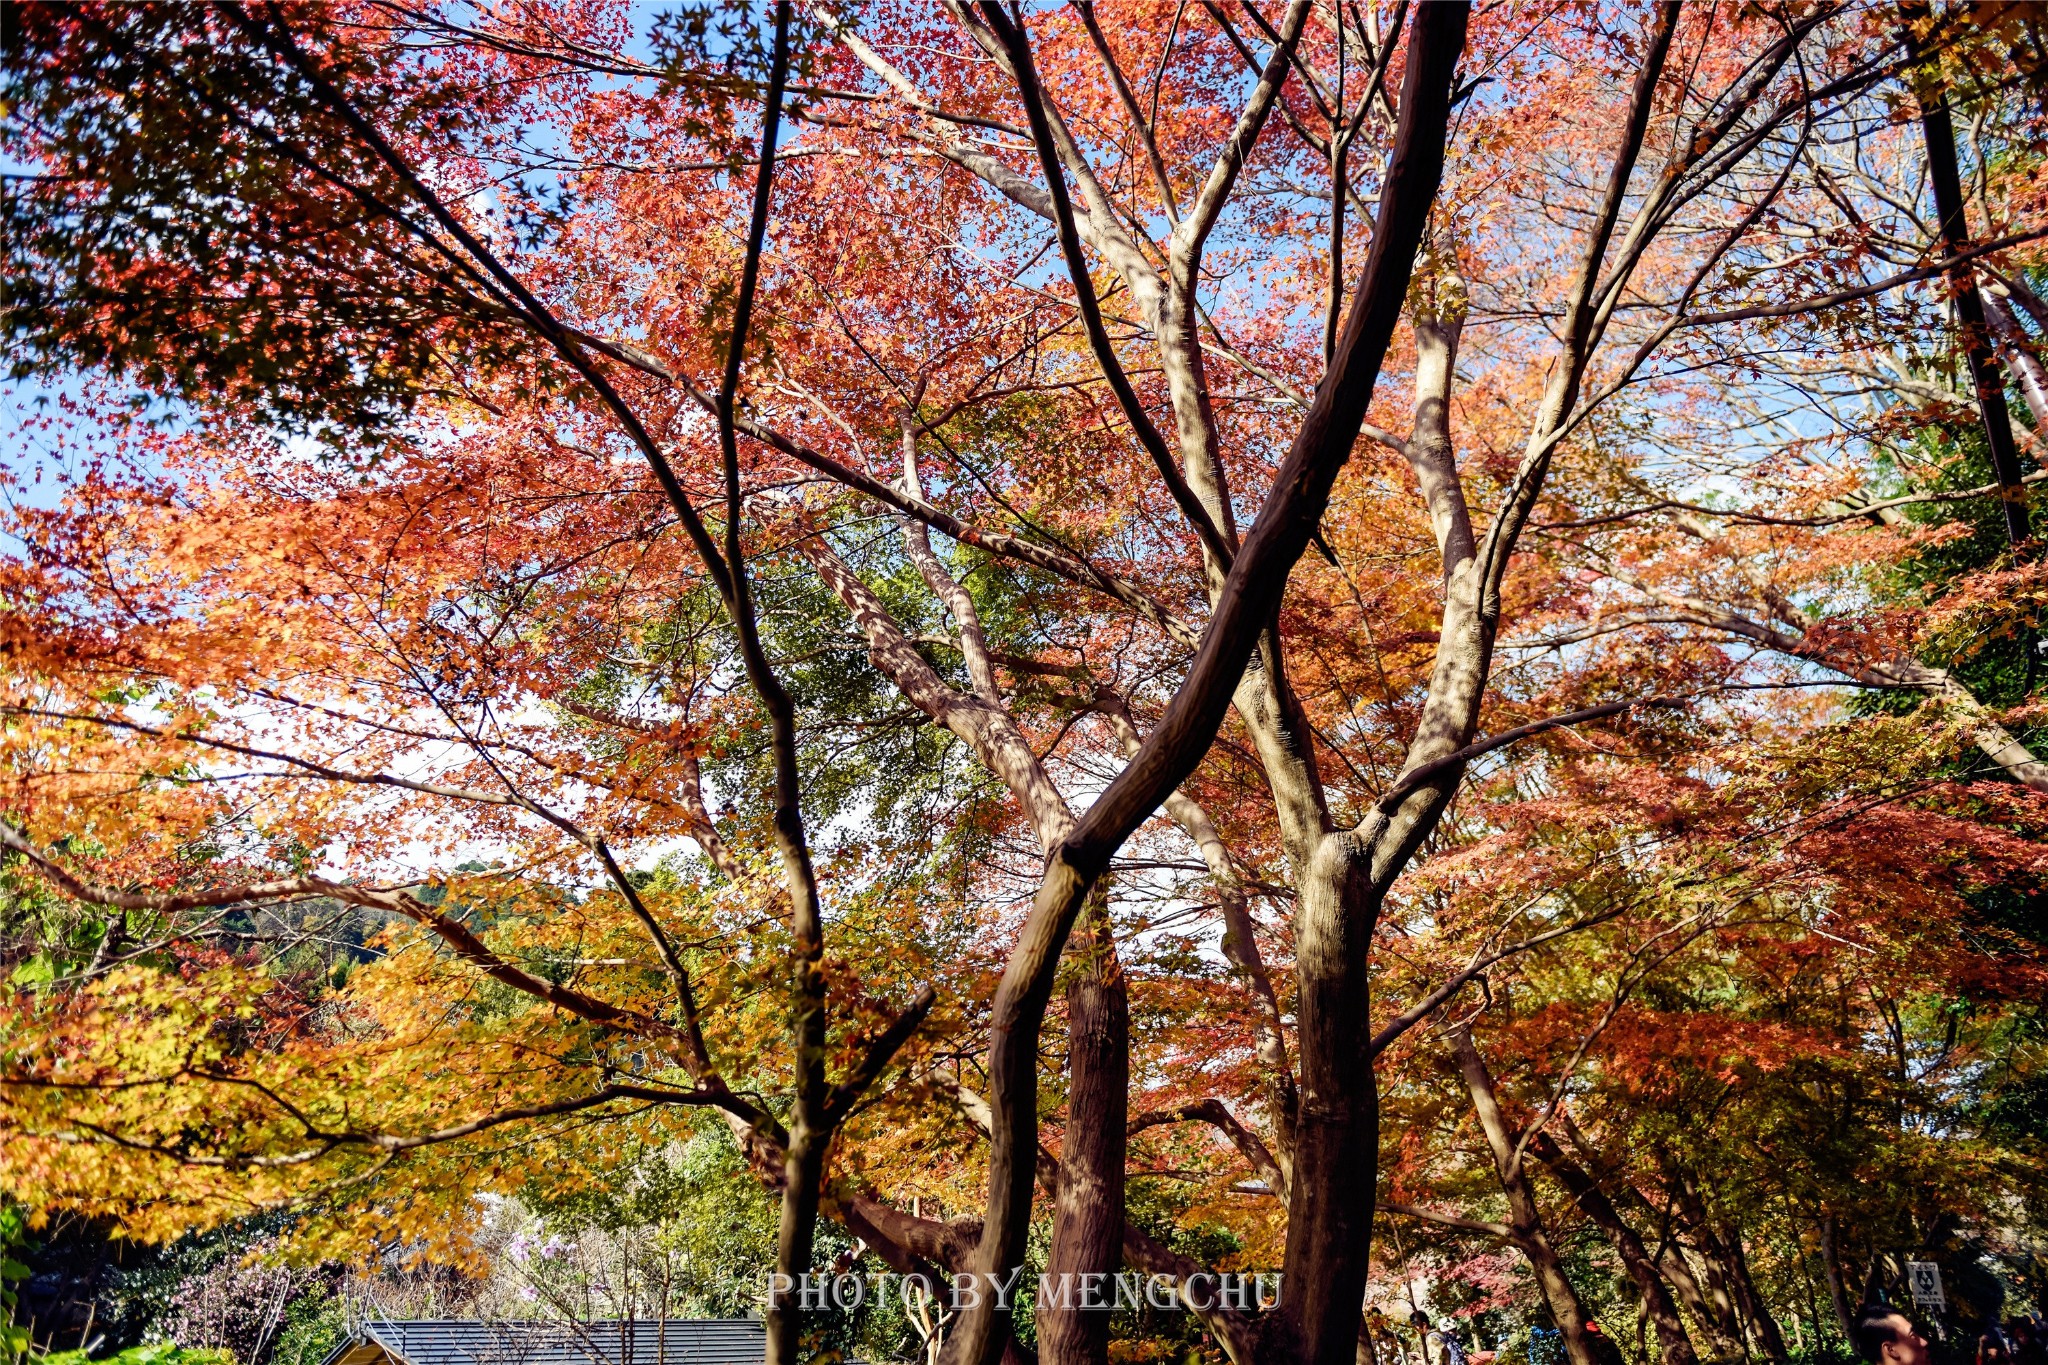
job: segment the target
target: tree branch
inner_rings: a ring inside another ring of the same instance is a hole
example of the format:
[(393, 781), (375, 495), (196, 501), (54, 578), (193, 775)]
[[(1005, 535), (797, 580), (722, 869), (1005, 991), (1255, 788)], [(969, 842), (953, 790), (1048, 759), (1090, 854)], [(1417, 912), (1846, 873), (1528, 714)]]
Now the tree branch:
[(1288, 1179), (1266, 1144), (1237, 1118), (1220, 1099), (1210, 1098), (1169, 1110), (1146, 1111), (1133, 1116), (1127, 1124), (1127, 1131), (1132, 1135), (1150, 1128), (1188, 1122), (1206, 1123), (1220, 1130), (1254, 1170), (1275, 1192), (1283, 1202), (1287, 1199)]
[(1172, 496), (1215, 561), (1227, 568), (1233, 557), (1232, 549), (1204, 506), (1187, 483), (1159, 431), (1128, 380), (1103, 323), (1076, 224), (1033, 63), (1028, 36), (1021, 26), (1012, 23), (997, 0), (982, 0), (982, 17), (1007, 50), (1030, 122), (1050, 197), (1053, 219), (1076, 295), (1076, 301), (1095, 359), (1135, 435), (1152, 460)]
[(1374, 1205), (1378, 1211), (1424, 1220), (1461, 1230), (1479, 1233), (1502, 1240), (1514, 1240), (1514, 1232), (1505, 1225), (1449, 1215), (1405, 1204), (1381, 1201)]
[(823, 1112), (829, 1128), (836, 1129), (922, 1023), (937, 999), (937, 992), (930, 984), (922, 985), (903, 1012), (879, 1035), (873, 1040), (860, 1061), (831, 1093)]

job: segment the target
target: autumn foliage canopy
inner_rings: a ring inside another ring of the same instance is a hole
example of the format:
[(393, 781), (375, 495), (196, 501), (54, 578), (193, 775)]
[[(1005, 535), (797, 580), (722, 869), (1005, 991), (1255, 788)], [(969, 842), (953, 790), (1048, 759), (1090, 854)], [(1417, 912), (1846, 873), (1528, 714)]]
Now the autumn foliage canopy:
[[(1585, 1321), (1619, 1291), (1664, 1365), (1763, 1354), (1831, 1335), (1902, 1256), (2026, 1246), (2048, 1223), (2043, 557), (2027, 502), (2048, 421), (2048, 119), (2039, 13), (2006, 5), (1255, 3), (733, 5), (238, 3), (10, 5), (5, 63), (5, 322), (15, 410), (0, 561), (0, 1191), (38, 1218), (83, 1216), (147, 1241), (285, 1210), (293, 1255), (467, 1257), (482, 1195), (606, 1189), (639, 1154), (706, 1130), (726, 1134), (779, 1214), (777, 1271), (814, 1268), (823, 1236), (873, 1265), (943, 1277), (1112, 1272), (1280, 1271), (1277, 1308), (1190, 1301), (1212, 1357), (1341, 1365), (1378, 1349), (1362, 1307), (1422, 1268), (1473, 1314), (1522, 1294), (1593, 1365)], [(985, 1297), (946, 1327), (948, 1360), (1107, 1361), (1110, 1317)], [(806, 1354), (802, 1305), (770, 1296), (772, 1365)]]

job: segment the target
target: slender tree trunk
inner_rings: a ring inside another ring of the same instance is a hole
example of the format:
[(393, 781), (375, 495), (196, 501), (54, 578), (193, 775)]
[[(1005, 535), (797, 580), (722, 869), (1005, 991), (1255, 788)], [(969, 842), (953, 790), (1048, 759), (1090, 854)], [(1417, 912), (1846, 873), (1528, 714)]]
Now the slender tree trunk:
[(1869, 1259), (1869, 1269), (1865, 1277), (1858, 1303), (1866, 1305), (1876, 1303), (1885, 1297), (1889, 1269), (1885, 1252), (1872, 1250)]
[(1713, 1316), (1717, 1333), (1732, 1345), (1736, 1354), (1746, 1358), (1749, 1353), (1726, 1268), (1708, 1248), (1694, 1247), (1705, 1273), (1706, 1301)]
[[(1813, 1265), (1800, 1231), (1801, 1219), (1789, 1197), (1784, 1198), (1787, 1226), (1792, 1230), (1803, 1295), (1800, 1312), (1794, 1315), (1795, 1333), (1795, 1347), (1803, 1354), (1818, 1347), (1824, 1338), (1818, 1286), (1813, 1273)], [(1807, 1339), (1810, 1335), (1813, 1341), (1810, 1348)], [(1805, 1326), (1799, 1326), (1802, 1316)]]
[(1789, 1365), (1790, 1357), (1781, 1330), (1756, 1284), (1750, 1270), (1739, 1229), (1730, 1226), (1724, 1239), (1732, 1284), (1736, 1291), (1739, 1306), (1750, 1322), (1764, 1352), (1775, 1365)]
[[(791, 1123), (785, 1157), (778, 1237), (777, 1271), (791, 1284), (801, 1284), (801, 1276), (811, 1270), (826, 1156), (832, 1135), (825, 1114), (825, 983), (822, 968), (822, 939), (814, 901), (807, 916), (799, 900), (798, 992), (799, 1012), (796, 1031), (799, 1091)], [(772, 1297), (766, 1319), (766, 1365), (792, 1365), (801, 1358), (801, 1296), (785, 1294)]]
[[(797, 1018), (795, 1022), (798, 1091), (785, 1155), (776, 1266), (786, 1283), (800, 1284), (798, 1277), (811, 1270), (826, 1158), (832, 1135), (826, 1111), (826, 986), (823, 968), (822, 922), (812, 883), (810, 896), (795, 895)], [(771, 1297), (766, 1324), (766, 1365), (792, 1365), (800, 1359), (801, 1297), (787, 1294)], [(796, 846), (808, 873), (808, 857), (799, 841)]]
[(1585, 1170), (1569, 1158), (1547, 1133), (1537, 1133), (1530, 1141), (1529, 1150), (1547, 1164), (1572, 1194), (1581, 1209), (1606, 1232), (1640, 1294), (1645, 1315), (1656, 1331), (1664, 1365), (1698, 1365), (1698, 1358), (1686, 1330), (1677, 1305), (1641, 1238), (1622, 1218), (1614, 1204)]
[[(1290, 1187), (1284, 1316), (1260, 1347), (1262, 1360), (1303, 1359), (1315, 1365), (1342, 1365), (1355, 1359), (1375, 1203), (1378, 1144), (1377, 1091), (1372, 1065), (1368, 949), (1388, 887), (1436, 821), (1458, 776), (1452, 771), (1418, 787), (1391, 812), (1374, 811), (1356, 829), (1322, 832), (1306, 827), (1309, 818), (1326, 827), (1328, 811), (1286, 784), (1317, 785), (1305, 725), (1292, 725), (1284, 683), (1272, 691), (1273, 705), (1305, 742), (1299, 758), (1262, 752), (1278, 803), (1298, 821), (1286, 836), (1299, 890), (1295, 920), (1299, 1068), (1294, 1172)], [(1428, 700), (1405, 766), (1412, 771), (1469, 743), (1489, 667), (1494, 621), (1485, 609), (1478, 564), (1448, 437), (1448, 402), (1424, 381), (1417, 397), (1415, 460), (1444, 477), (1428, 495), (1448, 575), (1441, 642)], [(1417, 337), (1440, 358), (1439, 375), (1446, 392), (1457, 326), (1432, 327), (1417, 314)], [(1271, 679), (1285, 679), (1276, 647), (1259, 657)]]
[[(1698, 1279), (1672, 1235), (1676, 1209), (1669, 1204), (1661, 1211), (1650, 1204), (1632, 1185), (1622, 1185), (1625, 1201), (1656, 1218), (1659, 1226), (1657, 1250), (1652, 1259), (1661, 1277), (1705, 1334), (1712, 1358), (1719, 1361), (1733, 1360), (1742, 1354), (1741, 1344), (1727, 1334), (1713, 1312)], [(1568, 1110), (1559, 1117), (1576, 1150), (1597, 1169), (1607, 1165), (1573, 1122)]]
[(1727, 1358), (1747, 1357), (1749, 1352), (1726, 1258), (1714, 1234), (1703, 1199), (1685, 1171), (1666, 1165), (1665, 1176), (1673, 1201), (1672, 1208), (1678, 1227), (1691, 1236), (1704, 1276), (1703, 1306), (1709, 1328), (1716, 1338), (1717, 1349)]
[[(777, 1283), (796, 1286), (809, 1270), (822, 1174), (822, 1152), (813, 1152), (808, 1136), (793, 1129), (785, 1155), (778, 1235)], [(766, 1321), (769, 1365), (791, 1365), (800, 1358), (801, 1298), (793, 1287), (771, 1296)]]
[(1514, 1240), (1529, 1261), (1540, 1288), (1563, 1337), (1571, 1365), (1599, 1365), (1584, 1329), (1587, 1316), (1544, 1229), (1517, 1147), (1518, 1134), (1511, 1131), (1499, 1107), (1493, 1079), (1467, 1028), (1452, 1032), (1451, 1039), (1507, 1200)]
[(2022, 395), (2037, 434), (2048, 429), (2048, 371), (2029, 346), (2027, 337), (2006, 300), (1988, 292), (1982, 296), (1983, 309), (1994, 340), (2019, 383)]
[(1820, 1251), (1832, 1305), (1844, 1342), (1852, 1341), (1853, 1318), (1839, 1256), (1838, 1233), (1833, 1215), (1824, 1215), (1820, 1221)]
[[(1099, 885), (1091, 897), (1070, 963), (1066, 987), (1069, 1045), (1068, 1113), (1060, 1163), (1053, 1234), (1045, 1271), (1056, 1286), (1076, 1287), (1082, 1274), (1114, 1273), (1121, 1263), (1124, 1227), (1124, 1180), (1128, 1107), (1128, 1010), (1126, 986), (1118, 961), (1103, 890)], [(1041, 1295), (1035, 1312), (1040, 1358), (1046, 1365), (1107, 1365), (1110, 1313), (1082, 1309), (1074, 1298), (1050, 1299)]]
[[(2014, 546), (2028, 538), (2030, 517), (2000, 374), (1973, 268), (1965, 262), (1949, 268), (1960, 334), (1996, 479), (2000, 485), (2009, 540)], [(1950, 110), (1939, 70), (1930, 65), (1916, 72), (1916, 85), (1930, 182), (1936, 204), (1944, 246), (1951, 258), (1969, 250), (1969, 237)], [(1914, 0), (1902, 8), (1909, 23), (1929, 12), (1923, 0)], [(1910, 29), (1905, 44), (1910, 55), (1917, 47)]]
[(1681, 1250), (1674, 1242), (1668, 1240), (1660, 1247), (1657, 1259), (1658, 1269), (1684, 1306), (1692, 1312), (1709, 1339), (1714, 1359), (1722, 1361), (1737, 1359), (1743, 1355), (1741, 1343), (1731, 1332)]

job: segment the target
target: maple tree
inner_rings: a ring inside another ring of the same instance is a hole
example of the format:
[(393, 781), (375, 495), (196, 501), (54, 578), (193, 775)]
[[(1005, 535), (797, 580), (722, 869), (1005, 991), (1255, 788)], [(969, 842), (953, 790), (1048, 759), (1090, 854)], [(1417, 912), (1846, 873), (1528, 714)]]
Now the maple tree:
[[(1526, 1259), (1569, 1349), (1582, 1337), (1594, 1285), (1567, 1272), (1564, 1242), (1593, 1240), (1627, 1282), (1664, 1361), (1791, 1356), (1773, 1304), (1810, 1320), (1801, 1337), (1819, 1338), (1812, 1261), (1823, 1264), (1832, 1314), (1846, 1340), (1854, 1302), (1890, 1245), (1942, 1250), (1991, 1204), (2037, 1205), (2042, 1190), (1997, 1109), (2027, 1095), (2027, 1020), (2043, 986), (2030, 939), (1984, 915), (1975, 887), (2030, 883), (2036, 848), (2025, 820), (2007, 840), (1956, 839), (1958, 811), (1935, 803), (1908, 810), (1861, 795), (1854, 816), (1801, 832), (1787, 814), (1820, 798), (1839, 817), (1841, 778), (1824, 755), (1805, 753), (1818, 774), (1788, 784), (1781, 769), (1755, 785), (1739, 779), (1708, 808), (1686, 809), (1687, 797), (1658, 789), (1629, 826), (1657, 840), (1687, 875), (1628, 883), (1629, 908), (1565, 951), (1530, 956), (1492, 982), (1485, 1009), (1454, 1021), (1398, 1069), (1401, 1148), (1387, 1211), (1452, 1240), (1508, 1245)], [(1763, 835), (1739, 861), (1728, 856), (1723, 820)], [(1539, 816), (1562, 833), (1581, 823), (1576, 801)], [(1931, 882), (1920, 854), (1945, 846), (1949, 875)], [(1600, 804), (1603, 831), (1632, 799), (1609, 789)], [(1894, 782), (1927, 762), (1921, 755), (1887, 775)]]
[[(1530, 1155), (1616, 1243), (1673, 1365), (1689, 1365), (1688, 1313), (1726, 1348), (1769, 1312), (1718, 1308), (1595, 1192), (1618, 1177), (1603, 1156), (1703, 1075), (1753, 1002), (1631, 1004), (1707, 942), (1745, 982), (1798, 958), (1844, 993), (1866, 934), (1929, 958), (1924, 985), (2010, 1009), (2039, 983), (2026, 947), (1959, 948), (1982, 887), (2030, 888), (2044, 768), (2014, 696), (1944, 641), (2028, 636), (2036, 585), (2007, 372), (2036, 431), (2048, 401), (2023, 313), (2040, 217), (2032, 19), (2003, 9), (1378, 5), (682, 9), (648, 31), (629, 7), (506, 5), (20, 5), (5, 59), (10, 156), (7, 325), (19, 379), (81, 379), (44, 437), (85, 452), (58, 505), (17, 504), (6, 593), (9, 896), (29, 933), (5, 1021), (6, 1187), (33, 1208), (88, 1212), (157, 1238), (268, 1206), (302, 1209), (306, 1251), (398, 1244), (458, 1256), (480, 1191), (599, 1188), (624, 1154), (720, 1120), (780, 1205), (776, 1271), (812, 1270), (822, 1216), (895, 1269), (1009, 1285), (1040, 1218), (1047, 1275), (1164, 1274), (1231, 1360), (1351, 1361), (1380, 1219), (1442, 1213), (1403, 1181), (1508, 1205), (1507, 1222), (1444, 1214), (1527, 1255), (1575, 1365), (1592, 1362)], [(1196, 1202), (1288, 1287), (1272, 1312), (1196, 1293), (1206, 1266), (1126, 1215), (1154, 1159), (1201, 1172)], [(1108, 1315), (985, 1291), (946, 1328), (949, 1359), (982, 1365), (1031, 1341), (1057, 1363), (1108, 1358)], [(1918, 214), (1955, 83), (1983, 114), (1976, 205)], [(1482, 1144), (1407, 1154), (1409, 1104), (1454, 1082)], [(1750, 1300), (1727, 1206), (1700, 1203), (1688, 1235)], [(1967, 533), (1931, 510), (1995, 506), (2006, 543), (1937, 573)], [(1421, 1026), (1514, 978), (1519, 1000), (1433, 1047)], [(1712, 1154), (1682, 1152), (1633, 1187), (1699, 1191)], [(801, 1300), (769, 1300), (771, 1361), (801, 1354)], [(1746, 1133), (1777, 1121), (1761, 1082)]]

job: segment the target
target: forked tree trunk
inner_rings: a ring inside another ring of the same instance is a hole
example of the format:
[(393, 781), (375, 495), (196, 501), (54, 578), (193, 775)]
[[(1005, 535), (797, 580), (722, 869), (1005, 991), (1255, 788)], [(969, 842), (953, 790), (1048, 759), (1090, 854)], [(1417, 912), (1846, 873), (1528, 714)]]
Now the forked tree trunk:
[(1538, 1132), (1530, 1141), (1529, 1150), (1549, 1166), (1571, 1193), (1579, 1206), (1608, 1236), (1639, 1293), (1645, 1315), (1656, 1332), (1664, 1365), (1698, 1365), (1698, 1356), (1688, 1336), (1678, 1306), (1639, 1235), (1623, 1219), (1613, 1203), (1587, 1171), (1569, 1158), (1550, 1135)]
[(1467, 1028), (1453, 1031), (1451, 1040), (1507, 1201), (1512, 1239), (1530, 1263), (1540, 1289), (1563, 1338), (1571, 1365), (1600, 1365), (1585, 1331), (1586, 1315), (1544, 1227), (1516, 1145), (1519, 1134), (1511, 1130), (1499, 1106), (1493, 1079)]
[[(1252, 652), (1275, 619), (1288, 573), (1314, 535), (1334, 482), (1357, 439), (1400, 308), (1441, 173), (1457, 63), (1463, 52), (1468, 5), (1444, 3), (1416, 7), (1393, 156), (1389, 159), (1372, 246), (1331, 372), (1315, 394), (1255, 525), (1238, 548), (1192, 666), (1139, 755), (1112, 781), (1048, 858), (1029, 918), (1018, 937), (988, 1010), (990, 1139), (987, 1205), (974, 1267), (978, 1274), (1006, 1274), (1023, 1263), (1036, 1172), (1039, 1037), (1060, 954), (1094, 882), (1122, 842), (1192, 773), (1212, 742)], [(1306, 1246), (1290, 1230), (1286, 1285), (1310, 1287), (1326, 1262), (1355, 1288), (1325, 1301), (1336, 1306), (1305, 1321), (1298, 1308), (1313, 1290), (1285, 1295), (1275, 1338), (1290, 1339), (1284, 1356), (1311, 1365), (1353, 1365), (1369, 1239), (1376, 1133), (1346, 1146), (1365, 1153), (1366, 1165), (1318, 1171), (1341, 1207), (1365, 1214), (1329, 1225), (1346, 1240)], [(1072, 232), (1063, 175), (1029, 69), (1029, 45), (1018, 41), (1010, 49), (1062, 244), (1081, 293), (1093, 289)], [(965, 1313), (945, 1352), (951, 1365), (994, 1365), (1004, 1316), (986, 1301)], [(1238, 164), (1233, 159), (1211, 178), (1219, 205)], [(1284, 52), (1261, 87), (1276, 91), (1286, 72)], [(1148, 431), (1151, 423), (1133, 403), (1132, 424)], [(1371, 1076), (1361, 1045), (1354, 1073)], [(979, 12), (992, 25), (1002, 14), (991, 5)], [(1262, 112), (1241, 133), (1254, 138)], [(1214, 217), (1202, 208), (1190, 222)], [(1307, 5), (1290, 8), (1305, 21)]]
[[(1295, 815), (1287, 840), (1298, 892), (1295, 918), (1299, 1083), (1294, 1127), (1295, 1171), (1289, 1192), (1285, 1314), (1261, 1358), (1286, 1359), (1291, 1352), (1320, 1365), (1356, 1360), (1375, 1206), (1379, 1140), (1376, 1079), (1372, 1067), (1368, 950), (1387, 891), (1442, 810), (1456, 774), (1447, 783), (1420, 784), (1385, 812), (1376, 808), (1355, 829), (1328, 831), (1305, 724), (1294, 724), (1275, 631), (1259, 662), (1277, 683), (1270, 691), (1277, 729), (1299, 735), (1299, 753), (1285, 753), (1255, 727), (1277, 802)], [(1453, 266), (1426, 249), (1418, 259), (1412, 316), (1418, 347), (1415, 423), (1407, 452), (1421, 482), (1447, 573), (1443, 625), (1430, 698), (1404, 768), (1413, 772), (1470, 742), (1490, 661), (1493, 632), (1449, 432), (1449, 388), (1463, 314), (1463, 288)]]
[(1038, 1297), (1035, 1320), (1043, 1365), (1108, 1365), (1110, 1313), (1083, 1308), (1074, 1295), (1083, 1275), (1116, 1273), (1122, 1258), (1128, 1105), (1128, 996), (1110, 927), (1105, 895), (1100, 885), (1092, 895), (1070, 959), (1065, 994), (1068, 1008), (1069, 1076), (1068, 1114), (1061, 1154), (1052, 1240), (1045, 1271), (1057, 1294)]

